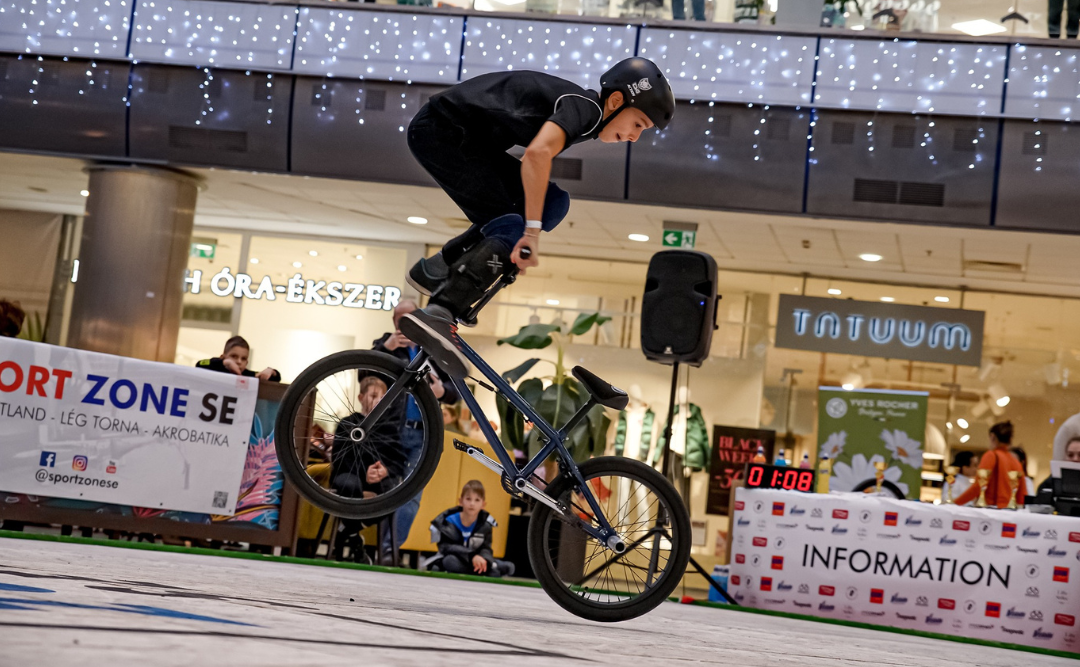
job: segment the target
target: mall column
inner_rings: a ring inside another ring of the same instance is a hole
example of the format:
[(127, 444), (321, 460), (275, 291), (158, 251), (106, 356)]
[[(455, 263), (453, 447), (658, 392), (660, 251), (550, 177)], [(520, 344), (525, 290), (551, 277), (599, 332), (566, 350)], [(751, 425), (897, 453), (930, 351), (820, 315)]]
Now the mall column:
[(79, 266), (71, 312), (67, 346), (147, 360), (174, 362), (180, 323), (185, 271), (189, 255), (199, 181), (195, 176), (177, 170), (129, 165), (96, 165), (89, 167), (89, 189), (78, 257)]

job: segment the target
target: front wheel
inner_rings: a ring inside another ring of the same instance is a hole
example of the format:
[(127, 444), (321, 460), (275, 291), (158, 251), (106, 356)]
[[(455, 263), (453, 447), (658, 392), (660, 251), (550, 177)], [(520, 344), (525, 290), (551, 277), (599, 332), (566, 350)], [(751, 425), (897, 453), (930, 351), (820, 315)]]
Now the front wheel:
[(546, 505), (537, 504), (530, 521), (528, 547), (531, 564), (540, 583), (552, 599), (569, 612), (589, 620), (611, 622), (631, 619), (652, 610), (671, 594), (684, 574), (690, 556), (691, 540), (689, 514), (684, 504), (670, 483), (654, 469), (641, 462), (620, 457), (603, 457), (587, 461), (578, 467), (609, 523), (621, 536), (628, 548), (623, 554), (617, 554), (578, 527), (577, 520), (599, 526), (576, 481), (567, 476), (560, 476), (548, 489), (549, 494), (571, 509), (576, 519), (564, 518)]

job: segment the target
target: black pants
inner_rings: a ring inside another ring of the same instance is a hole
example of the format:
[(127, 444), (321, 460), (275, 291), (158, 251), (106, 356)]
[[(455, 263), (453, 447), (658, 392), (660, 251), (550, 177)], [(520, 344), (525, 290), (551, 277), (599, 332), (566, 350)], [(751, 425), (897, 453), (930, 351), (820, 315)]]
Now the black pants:
[[(444, 571), (453, 573), (472, 574), (477, 574), (474, 569), (472, 562), (455, 555), (445, 555), (441, 561), (441, 566)], [(513, 575), (515, 569), (513, 563), (497, 559), (493, 559), (493, 564), (490, 564), (483, 576), (488, 576), (498, 578)]]
[(1061, 22), (1063, 9), (1067, 8), (1066, 34), (1068, 38), (1072, 39), (1077, 37), (1080, 30), (1080, 0), (1048, 0), (1048, 32), (1050, 38), (1059, 38), (1061, 34)]

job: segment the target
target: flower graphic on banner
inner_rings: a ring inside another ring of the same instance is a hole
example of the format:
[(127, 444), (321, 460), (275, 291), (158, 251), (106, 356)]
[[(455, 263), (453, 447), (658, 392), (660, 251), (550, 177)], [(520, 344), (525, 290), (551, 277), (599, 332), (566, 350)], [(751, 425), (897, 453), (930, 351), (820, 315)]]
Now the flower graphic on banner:
[[(876, 473), (874, 462), (885, 462), (884, 456), (878, 455), (874, 456), (868, 461), (862, 453), (853, 455), (850, 464), (838, 462), (834, 464), (830, 484), (830, 490), (849, 492), (866, 480), (874, 480)], [(900, 481), (902, 472), (898, 466), (891, 466), (884, 471), (884, 478), (897, 486), (906, 497), (910, 491), (907, 484)]]
[(880, 436), (885, 443), (887, 449), (892, 453), (893, 457), (914, 468), (921, 469), (923, 464), (923, 453), (921, 449), (922, 443), (912, 439), (908, 434), (899, 429), (891, 431), (885, 429)]
[(821, 444), (820, 457), (827, 457), (831, 460), (835, 460), (843, 452), (846, 442), (847, 435), (846, 431), (840, 431), (829, 435), (825, 443)]

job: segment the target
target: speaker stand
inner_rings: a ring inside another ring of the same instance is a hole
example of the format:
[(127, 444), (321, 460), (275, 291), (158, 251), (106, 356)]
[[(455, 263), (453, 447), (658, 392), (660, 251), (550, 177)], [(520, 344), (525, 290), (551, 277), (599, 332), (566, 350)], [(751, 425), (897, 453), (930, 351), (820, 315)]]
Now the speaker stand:
[[(662, 460), (663, 474), (680, 492), (683, 502), (688, 505), (689, 492), (682, 492), (682, 480), (677, 478), (672, 463), (671, 448), (672, 428), (676, 401), (679, 367), (679, 362), (673, 362), (673, 369), (669, 402), (669, 408), (664, 433), (664, 448)], [(731, 605), (740, 606), (691, 555), (688, 562), (700, 575), (704, 577), (711, 587), (715, 590)]]

